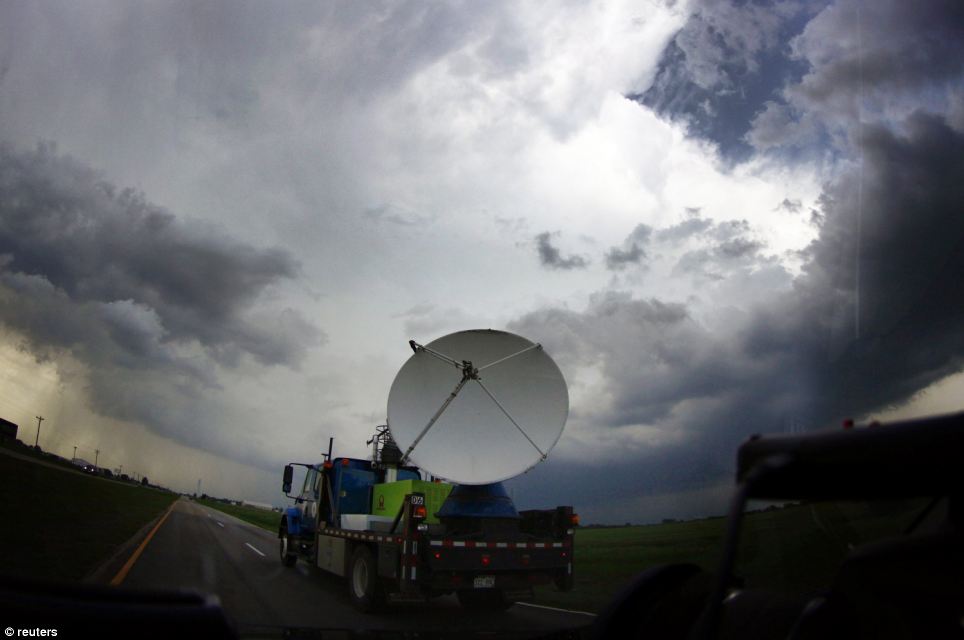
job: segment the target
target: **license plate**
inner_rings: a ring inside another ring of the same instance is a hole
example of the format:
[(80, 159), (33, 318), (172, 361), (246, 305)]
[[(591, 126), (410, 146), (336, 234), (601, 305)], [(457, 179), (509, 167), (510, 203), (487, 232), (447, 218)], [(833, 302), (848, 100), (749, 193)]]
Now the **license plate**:
[(485, 575), (481, 576), (474, 577), (474, 588), (478, 589), (487, 588), (493, 588), (495, 585), (495, 576), (489, 575)]

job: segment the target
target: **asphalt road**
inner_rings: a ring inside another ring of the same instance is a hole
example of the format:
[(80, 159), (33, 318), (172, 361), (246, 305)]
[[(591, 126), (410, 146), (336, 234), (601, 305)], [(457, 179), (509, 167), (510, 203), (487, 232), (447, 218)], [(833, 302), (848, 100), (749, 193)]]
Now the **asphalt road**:
[(588, 615), (517, 604), (504, 612), (470, 612), (461, 608), (453, 596), (438, 598), (426, 603), (395, 603), (384, 613), (366, 615), (358, 612), (350, 605), (344, 580), (299, 562), (294, 568), (283, 567), (277, 556), (277, 538), (269, 532), (188, 500), (180, 499), (121, 583), (122, 588), (189, 588), (218, 595), (226, 614), (236, 623), (243, 636), (289, 629), (329, 629), (460, 632), (499, 631), (505, 632), (550, 631), (586, 627), (594, 619)]

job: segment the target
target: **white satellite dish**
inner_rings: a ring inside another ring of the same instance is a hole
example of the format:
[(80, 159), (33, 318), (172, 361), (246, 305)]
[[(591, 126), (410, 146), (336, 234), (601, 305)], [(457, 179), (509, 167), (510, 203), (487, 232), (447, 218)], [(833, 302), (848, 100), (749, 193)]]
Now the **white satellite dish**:
[(539, 345), (512, 333), (492, 330), (470, 330), (447, 335), (423, 346), (411, 341), (414, 353), (402, 367), (394, 380), (388, 399), (388, 427), (405, 460), (411, 462), (437, 476), (457, 483), (475, 485), (499, 482), (523, 473), (544, 459), (560, 437), (568, 416), (569, 405), (567, 385), (558, 367)]

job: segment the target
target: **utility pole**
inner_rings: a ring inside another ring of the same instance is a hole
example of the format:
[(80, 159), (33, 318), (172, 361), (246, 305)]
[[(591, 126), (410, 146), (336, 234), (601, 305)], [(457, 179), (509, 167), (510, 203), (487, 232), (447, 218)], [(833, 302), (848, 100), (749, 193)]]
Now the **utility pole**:
[(95, 470), (97, 469), (98, 465), (99, 449), (95, 449), (95, 464), (94, 466)]
[(35, 448), (39, 446), (39, 435), (40, 431), (41, 423), (45, 418), (41, 416), (36, 416), (36, 417), (38, 421), (38, 425), (37, 432), (35, 440)]

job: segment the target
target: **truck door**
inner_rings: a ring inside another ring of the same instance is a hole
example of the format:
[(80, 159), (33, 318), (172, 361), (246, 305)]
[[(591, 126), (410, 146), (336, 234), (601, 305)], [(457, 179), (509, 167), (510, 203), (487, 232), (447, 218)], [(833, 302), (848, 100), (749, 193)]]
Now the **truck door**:
[(319, 474), (316, 468), (311, 468), (306, 475), (302, 489), (296, 501), (296, 505), (301, 515), (301, 526), (304, 533), (314, 533), (316, 526), (316, 521), (318, 509), (318, 486)]

